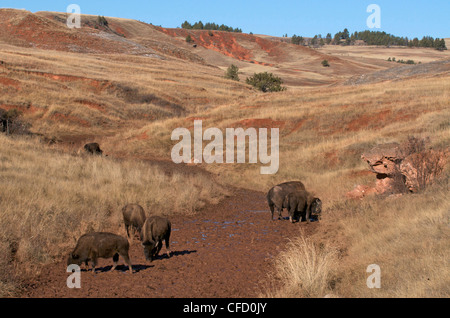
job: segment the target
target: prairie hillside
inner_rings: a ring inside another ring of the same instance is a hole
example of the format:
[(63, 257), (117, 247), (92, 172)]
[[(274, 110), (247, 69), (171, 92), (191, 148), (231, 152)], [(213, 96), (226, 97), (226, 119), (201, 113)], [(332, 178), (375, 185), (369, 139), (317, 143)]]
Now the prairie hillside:
[[(110, 231), (125, 236), (120, 209), (125, 203), (138, 202), (147, 210), (179, 222), (172, 250), (180, 249), (178, 263), (168, 269), (157, 264), (172, 261), (168, 258), (157, 259), (155, 267), (143, 265), (145, 260), (136, 246), (132, 253), (141, 273), (155, 271), (170, 278), (187, 265), (194, 276), (205, 275), (195, 297), (213, 297), (222, 284), (228, 284), (225, 297), (325, 297), (448, 297), (450, 293), (448, 206), (450, 126), (450, 52), (423, 48), (326, 45), (317, 49), (290, 44), (276, 37), (215, 31), (171, 29), (126, 19), (107, 17), (108, 26), (98, 24), (98, 17), (82, 15), (82, 29), (67, 29), (65, 13), (0, 9), (0, 112), (15, 111), (26, 134), (0, 134), (0, 252), (5, 255), (0, 264), (0, 295), (19, 297), (42, 293), (43, 297), (72, 297), (64, 293), (58, 294), (49, 277), (52, 270), (64, 272), (65, 257), (81, 234), (94, 231)], [(177, 142), (171, 140), (172, 130), (186, 127), (192, 134), (195, 120), (202, 120), (203, 132), (208, 128), (279, 128), (279, 169), (275, 175), (260, 175), (261, 164), (173, 164), (170, 151)], [(360, 156), (379, 144), (405, 143), (412, 138), (427, 140), (426, 147), (440, 154), (439, 162), (444, 167), (425, 188), (415, 193), (374, 194), (353, 198), (347, 194), (359, 186), (377, 188), (377, 176)], [(271, 221), (265, 195), (272, 186), (289, 180), (299, 180), (323, 202), (322, 220), (311, 224)], [(257, 72), (270, 72), (282, 78), (286, 91), (262, 94), (244, 80)], [(201, 258), (209, 252), (227, 251), (234, 260), (248, 254), (249, 260), (239, 259), (244, 264), (241, 272), (226, 262), (214, 264), (214, 260)], [(382, 266), (382, 289), (366, 288), (367, 266), (374, 263)], [(205, 238), (201, 249), (194, 239), (183, 238), (183, 229), (190, 233), (196, 231), (197, 225), (203, 235), (216, 238), (215, 244), (226, 244), (228, 239), (237, 240), (224, 246), (210, 246)], [(145, 294), (139, 295), (137, 282), (131, 294), (143, 297), (172, 297), (170, 289), (147, 288)], [(106, 155), (98, 158), (84, 154), (82, 147), (87, 142), (98, 142)], [(231, 64), (238, 66), (240, 81), (225, 79), (225, 72)], [(252, 252), (246, 250), (242, 233), (252, 233)], [(388, 57), (416, 61), (417, 65), (405, 65), (388, 61)], [(233, 286), (233, 279), (222, 281), (217, 276), (235, 275), (240, 285)], [(259, 265), (253, 274), (246, 275), (249, 261)], [(111, 278), (126, 284), (111, 273), (101, 273), (106, 281)], [(186, 274), (186, 285), (177, 288), (188, 293), (190, 276)], [(232, 218), (244, 211), (246, 222)], [(239, 244), (241, 254), (232, 251), (232, 244)], [(256, 280), (261, 273), (270, 278), (264, 282)], [(318, 260), (317, 264), (301, 263), (309, 258)], [(280, 239), (269, 242), (267, 232)], [(105, 296), (125, 297), (112, 291)], [(200, 271), (191, 270), (203, 263)], [(185, 42), (189, 34), (194, 42)], [(325, 59), (331, 66), (321, 66)], [(75, 297), (90, 297), (81, 293)]]

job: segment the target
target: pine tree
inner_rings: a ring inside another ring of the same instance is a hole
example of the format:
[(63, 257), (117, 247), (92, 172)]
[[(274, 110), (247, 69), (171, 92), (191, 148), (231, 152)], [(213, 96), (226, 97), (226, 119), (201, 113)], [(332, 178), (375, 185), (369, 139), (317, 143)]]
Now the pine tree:
[(272, 74), (272, 73), (265, 72), (263, 73), (255, 73), (254, 76), (250, 77), (246, 79), (246, 83), (253, 86), (259, 90), (263, 92), (273, 92), (282, 91), (286, 90), (286, 87), (280, 86), (283, 82), (281, 78)]
[(239, 68), (233, 64), (228, 67), (228, 68), (225, 75), (225, 78), (237, 81), (240, 81), (238, 74), (239, 70)]
[(187, 43), (192, 43), (193, 41), (192, 37), (190, 36), (192, 35), (187, 35), (186, 40)]

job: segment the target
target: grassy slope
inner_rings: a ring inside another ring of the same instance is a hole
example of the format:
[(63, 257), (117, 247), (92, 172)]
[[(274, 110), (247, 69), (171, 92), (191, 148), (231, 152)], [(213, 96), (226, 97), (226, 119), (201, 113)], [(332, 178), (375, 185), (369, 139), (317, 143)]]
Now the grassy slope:
[[(448, 74), (359, 86), (341, 86), (291, 89), (283, 93), (263, 94), (252, 91), (244, 84), (223, 79), (223, 69), (176, 58), (173, 52), (167, 55), (158, 51), (164, 58), (120, 54), (85, 54), (24, 48), (1, 44), (0, 59), (6, 63), (0, 67), (0, 105), (4, 108), (19, 108), (33, 125), (32, 131), (57, 139), (78, 142), (96, 139), (110, 155), (128, 158), (170, 158), (172, 129), (179, 127), (192, 128), (193, 118), (203, 118), (203, 127), (280, 127), (280, 171), (274, 176), (259, 175), (259, 165), (200, 165), (205, 169), (220, 175), (222, 182), (264, 191), (274, 184), (285, 180), (300, 179), (323, 199), (325, 206), (323, 226), (313, 239), (335, 255), (319, 288), (306, 289), (296, 283), (293, 289), (271, 291), (272, 296), (323, 296), (332, 284), (334, 293), (344, 296), (448, 296), (449, 268), (445, 255), (448, 251), (448, 185), (439, 185), (423, 193), (386, 202), (378, 198), (369, 198), (362, 202), (347, 201), (343, 195), (356, 185), (374, 182), (374, 176), (366, 173), (367, 168), (360, 158), (361, 153), (375, 144), (406, 139), (407, 135), (430, 136), (434, 147), (443, 148), (450, 145), (449, 106), (450, 78)], [(0, 136), (2, 182), (0, 197), (2, 216), (1, 248), (6, 256), (0, 274), (8, 278), (12, 266), (27, 264), (33, 274), (38, 265), (58, 256), (63, 246), (73, 244), (73, 238), (87, 230), (120, 225), (118, 210), (125, 201), (144, 201), (148, 209), (162, 203), (145, 200), (150, 187), (159, 189), (161, 198), (170, 195), (180, 179), (202, 185), (194, 196), (187, 193), (172, 201), (174, 210), (196, 211), (198, 198), (219, 197), (220, 187), (201, 177), (185, 180), (186, 176), (167, 177), (158, 169), (151, 169), (144, 163), (96, 158), (85, 159), (52, 150), (34, 140), (11, 139)], [(343, 68), (355, 58), (359, 66), (366, 65), (368, 69), (387, 68), (383, 51), (364, 52), (355, 47), (350, 57), (341, 56)], [(378, 292), (365, 288), (366, 266), (377, 262), (382, 268), (383, 289)], [(145, 25), (111, 19), (115, 31), (120, 27), (135, 41), (143, 43), (149, 39), (141, 38)], [(303, 77), (321, 80), (327, 74), (341, 80), (339, 71), (312, 67), (300, 73)], [(404, 50), (404, 55), (439, 59), (433, 50)], [(287, 248), (287, 258), (298, 253), (311, 242), (296, 241)], [(218, 60), (218, 54), (208, 55), (202, 50), (198, 54), (210, 63)], [(174, 37), (169, 44), (190, 50), (183, 41)], [(155, 42), (168, 38), (159, 32), (151, 34)], [(264, 67), (242, 64), (250, 72)], [(338, 47), (333, 54), (347, 54)], [(233, 59), (221, 59), (222, 67)], [(62, 218), (68, 224), (56, 226)], [(287, 61), (286, 70), (294, 67)], [(268, 56), (260, 52), (257, 58)]]
[[(285, 92), (267, 95), (262, 94), (209, 110), (195, 114), (196, 118), (203, 119), (203, 130), (209, 127), (217, 127), (223, 130), (228, 127), (280, 127), (280, 171), (274, 176), (263, 176), (259, 174), (259, 165), (214, 165), (202, 164), (205, 169), (216, 172), (222, 172), (221, 176), (230, 182), (254, 189), (266, 189), (269, 185), (288, 179), (296, 178), (304, 180), (309, 186), (330, 200), (339, 198), (353, 187), (354, 183), (359, 182), (354, 174), (367, 168), (359, 156), (370, 147), (378, 143), (404, 140), (409, 135), (430, 135), (435, 146), (449, 145), (448, 119), (449, 115), (448, 107), (450, 76), (442, 76), (353, 87), (337, 87), (322, 89), (305, 90), (301, 92)], [(192, 120), (180, 118), (149, 124), (135, 133), (130, 130), (127, 135), (111, 137), (110, 142), (116, 144), (119, 139), (144, 131), (150, 136), (159, 136), (145, 140), (134, 140), (118, 145), (116, 150), (130, 153), (153, 154), (170, 159), (171, 148), (176, 144), (170, 138), (172, 130), (179, 127), (193, 128)], [(330, 189), (321, 185), (331, 182)]]

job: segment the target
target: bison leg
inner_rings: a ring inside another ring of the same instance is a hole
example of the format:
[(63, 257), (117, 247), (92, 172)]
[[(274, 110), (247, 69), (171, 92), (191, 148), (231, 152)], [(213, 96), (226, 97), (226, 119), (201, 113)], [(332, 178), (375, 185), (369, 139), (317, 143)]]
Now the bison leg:
[(271, 218), (273, 222), (274, 209), (274, 205), (269, 205), (271, 213)]
[(119, 254), (117, 252), (113, 257), (113, 266), (111, 270), (112, 271), (114, 271), (116, 269), (119, 258)]
[(171, 253), (169, 245), (170, 243), (169, 244), (170, 238), (168, 237), (165, 238), (165, 243), (167, 251), (167, 255), (170, 259), (170, 255)]
[(278, 214), (279, 212), (278, 220), (281, 220), (282, 218), (282, 212), (283, 208), (278, 208), (277, 206)]
[(294, 218), (295, 212), (295, 208), (291, 208), (293, 209), (289, 210), (289, 219), (291, 223), (294, 223), (293, 216)]
[(158, 256), (163, 244), (162, 245), (162, 240), (159, 240), (157, 243), (155, 256)]
[(92, 261), (91, 259), (92, 265), (92, 271), (95, 275), (97, 263), (98, 258), (97, 260), (97, 255), (95, 254), (92, 255)]
[(128, 254), (124, 254), (120, 255), (124, 258), (125, 264), (127, 264), (131, 275), (133, 273), (132, 268), (131, 260), (130, 259)]
[(310, 207), (308, 207), (306, 213), (306, 220), (307, 224), (310, 224), (310, 218), (311, 212)]

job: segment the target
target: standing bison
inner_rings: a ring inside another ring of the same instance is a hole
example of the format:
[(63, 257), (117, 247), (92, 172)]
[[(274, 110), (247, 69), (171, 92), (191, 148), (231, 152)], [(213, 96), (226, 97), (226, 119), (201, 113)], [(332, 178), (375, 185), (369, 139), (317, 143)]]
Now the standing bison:
[(292, 192), (296, 192), (301, 191), (306, 189), (302, 182), (298, 181), (289, 181), (291, 182), (286, 182), (275, 186), (270, 189), (267, 195), (268, 204), (271, 212), (271, 216), (273, 221), (274, 210), (276, 209), (279, 215), (278, 218), (279, 220), (281, 217), (281, 213), (284, 207), (283, 205), (286, 195)]
[(69, 265), (73, 264), (80, 265), (84, 262), (88, 266), (88, 261), (91, 261), (94, 274), (98, 258), (113, 258), (114, 264), (112, 271), (116, 268), (119, 259), (119, 255), (123, 257), (126, 264), (128, 265), (130, 273), (132, 273), (132, 267), (129, 255), (129, 244), (127, 239), (121, 236), (115, 234), (103, 232), (96, 232), (87, 234), (80, 237), (75, 248), (68, 258), (67, 264)]
[(141, 233), (141, 237), (142, 244), (144, 248), (144, 253), (147, 260), (152, 261), (159, 253), (162, 247), (162, 242), (164, 239), (165, 243), (167, 252), (167, 256), (170, 257), (170, 250), (169, 243), (171, 231), (171, 222), (167, 219), (162, 217), (156, 216), (151, 217), (147, 218), (142, 229)]
[(99, 144), (97, 143), (89, 143), (84, 146), (84, 149), (87, 153), (95, 155), (100, 155), (100, 157), (103, 153), (103, 152), (100, 148)]
[(123, 218), (128, 238), (130, 238), (130, 228), (133, 235), (134, 236), (137, 232), (139, 235), (146, 219), (146, 215), (144, 209), (140, 205), (136, 204), (126, 204), (122, 209)]
[(298, 192), (293, 192), (286, 195), (283, 205), (289, 212), (289, 218), (292, 223), (294, 222), (293, 220), (296, 213), (299, 213), (299, 222), (304, 218), (306, 218), (307, 223), (310, 223), (310, 217), (315, 216), (319, 217), (322, 209), (322, 203), (320, 199), (312, 195), (306, 191), (296, 191)]

